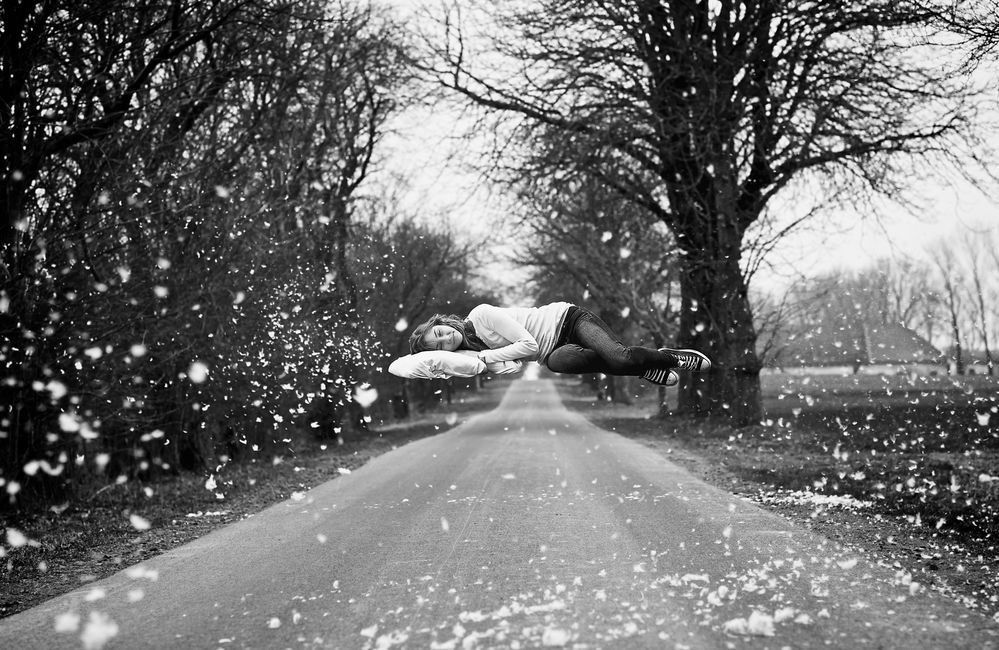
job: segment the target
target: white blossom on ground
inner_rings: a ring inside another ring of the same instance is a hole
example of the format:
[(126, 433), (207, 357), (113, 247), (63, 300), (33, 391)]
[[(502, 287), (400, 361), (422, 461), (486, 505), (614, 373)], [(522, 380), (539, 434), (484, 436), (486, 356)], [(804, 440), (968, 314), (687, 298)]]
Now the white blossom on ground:
[(54, 628), (57, 633), (74, 633), (78, 631), (81, 619), (80, 615), (75, 612), (65, 612), (56, 616), (54, 622)]
[(138, 531), (143, 531), (147, 530), (151, 527), (151, 523), (146, 519), (140, 516), (132, 513), (129, 517), (130, 524)]
[(571, 633), (565, 629), (554, 627), (550, 627), (545, 629), (542, 635), (542, 646), (547, 647), (562, 647), (569, 643), (571, 639)]
[(758, 611), (753, 611), (748, 618), (737, 618), (726, 621), (723, 625), (723, 629), (726, 633), (747, 636), (775, 636), (774, 618), (766, 613)]
[(107, 615), (101, 612), (92, 611), (80, 637), (84, 650), (99, 650), (119, 633), (119, 626)]

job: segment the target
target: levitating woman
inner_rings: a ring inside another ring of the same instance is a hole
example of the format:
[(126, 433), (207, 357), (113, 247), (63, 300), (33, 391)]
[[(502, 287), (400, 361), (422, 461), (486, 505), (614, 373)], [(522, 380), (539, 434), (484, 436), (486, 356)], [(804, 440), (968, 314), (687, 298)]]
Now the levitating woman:
[(603, 320), (588, 310), (566, 302), (556, 302), (538, 307), (520, 308), (502, 308), (486, 304), (477, 305), (464, 320), (454, 315), (436, 315), (415, 328), (410, 338), (410, 348), (413, 353), (431, 350), (474, 350), (483, 363), (507, 361), (536, 361), (555, 373), (574, 374), (599, 373), (624, 376), (638, 376), (657, 385), (673, 386), (680, 380), (675, 370), (704, 371), (712, 367), (707, 355), (692, 349), (649, 348), (625, 345)]

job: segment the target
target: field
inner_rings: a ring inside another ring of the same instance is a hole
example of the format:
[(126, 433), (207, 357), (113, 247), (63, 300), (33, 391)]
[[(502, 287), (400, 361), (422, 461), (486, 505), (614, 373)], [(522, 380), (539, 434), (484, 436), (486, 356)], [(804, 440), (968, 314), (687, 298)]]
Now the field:
[(999, 383), (987, 377), (913, 379), (899, 376), (797, 377), (778, 375), (763, 377), (766, 417), (761, 425), (736, 430), (710, 421), (656, 417), (655, 391), (640, 392), (632, 406), (596, 401), (587, 389), (574, 383), (559, 383), (567, 402), (599, 425), (648, 444), (705, 479), (781, 513), (840, 542), (865, 550), (878, 560), (913, 574), (913, 579), (948, 592), (993, 616), (999, 611), (999, 565), (996, 548), (999, 543)]

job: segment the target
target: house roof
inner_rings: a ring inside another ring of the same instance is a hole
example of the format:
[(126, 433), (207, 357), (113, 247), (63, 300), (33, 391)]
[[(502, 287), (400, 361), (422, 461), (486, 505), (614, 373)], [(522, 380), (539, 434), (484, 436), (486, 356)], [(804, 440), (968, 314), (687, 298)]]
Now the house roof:
[(861, 323), (850, 323), (818, 326), (810, 331), (791, 335), (784, 346), (776, 354), (772, 363), (778, 366), (823, 366), (899, 364), (944, 364), (945, 356), (928, 342), (910, 329), (894, 324), (880, 325), (868, 325)]

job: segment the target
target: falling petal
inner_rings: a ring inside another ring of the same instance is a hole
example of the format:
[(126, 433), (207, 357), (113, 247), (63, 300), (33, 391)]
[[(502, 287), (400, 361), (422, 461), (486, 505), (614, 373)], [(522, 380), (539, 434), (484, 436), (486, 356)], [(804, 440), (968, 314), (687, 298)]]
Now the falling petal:
[(193, 383), (198, 384), (204, 383), (208, 378), (209, 370), (208, 366), (204, 363), (200, 361), (194, 361), (188, 369), (187, 374), (188, 377)]
[(378, 398), (378, 390), (367, 384), (362, 384), (356, 388), (354, 394), (354, 399), (361, 407), (366, 408), (372, 405)]

